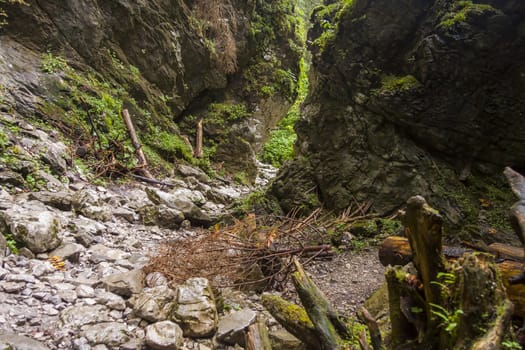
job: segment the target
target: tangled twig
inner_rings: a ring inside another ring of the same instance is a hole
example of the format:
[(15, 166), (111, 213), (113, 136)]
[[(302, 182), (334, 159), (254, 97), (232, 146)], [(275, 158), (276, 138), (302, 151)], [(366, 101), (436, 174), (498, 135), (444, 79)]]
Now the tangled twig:
[(351, 217), (350, 213), (363, 213), (364, 208), (369, 208), (369, 205), (359, 205), (357, 210), (350, 210), (335, 220), (320, 209), (305, 218), (287, 217), (272, 215), (261, 217), (250, 214), (242, 220), (236, 220), (233, 225), (225, 227), (215, 226), (211, 232), (202, 232), (194, 237), (168, 242), (162, 245), (157, 255), (152, 258), (150, 263), (146, 268), (147, 272), (158, 271), (162, 272), (177, 284), (191, 277), (199, 276), (208, 278), (217, 287), (253, 285), (257, 289), (283, 289), (293, 269), (293, 258), (298, 257), (306, 265), (315, 259), (330, 257), (334, 255), (331, 245), (325, 243), (327, 239), (325, 230), (331, 226), (373, 216), (365, 215)]

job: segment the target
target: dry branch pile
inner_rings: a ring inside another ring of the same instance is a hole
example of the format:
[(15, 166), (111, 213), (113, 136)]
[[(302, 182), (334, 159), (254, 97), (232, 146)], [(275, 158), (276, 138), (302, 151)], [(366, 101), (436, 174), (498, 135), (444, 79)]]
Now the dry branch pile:
[(335, 220), (327, 215), (323, 215), (321, 210), (316, 211), (306, 218), (299, 219), (292, 215), (285, 217), (272, 215), (256, 217), (255, 214), (250, 214), (241, 220), (235, 220), (233, 225), (225, 227), (215, 226), (211, 232), (202, 232), (194, 237), (168, 242), (161, 246), (157, 255), (152, 258), (150, 264), (146, 267), (147, 272), (156, 271), (162, 272), (175, 282), (182, 282), (191, 277), (206, 277), (217, 286), (250, 286), (256, 290), (274, 289), (281, 290), (294, 270), (292, 258), (297, 257), (306, 265), (314, 259), (330, 257), (334, 254), (331, 245), (323, 243), (327, 241), (325, 230), (331, 226), (356, 220), (364, 216), (356, 216), (362, 212), (363, 208), (352, 213), (348, 211), (342, 216)]

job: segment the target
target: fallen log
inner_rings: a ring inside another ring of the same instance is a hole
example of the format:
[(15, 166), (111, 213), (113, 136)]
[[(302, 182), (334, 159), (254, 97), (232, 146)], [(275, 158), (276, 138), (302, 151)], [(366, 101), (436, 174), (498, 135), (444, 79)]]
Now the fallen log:
[[(488, 251), (493, 254), (498, 258), (508, 257), (513, 259), (500, 261), (496, 265), (501, 276), (506, 289), (508, 298), (515, 304), (514, 315), (525, 317), (525, 285), (521, 284), (510, 285), (509, 279), (518, 275), (523, 271), (520, 255), (523, 251), (519, 248), (512, 247), (502, 244), (494, 244), (488, 245)], [(387, 238), (383, 241), (379, 250), (379, 255), (381, 263), (385, 266), (390, 265), (405, 265), (412, 260), (412, 253), (407, 237), (392, 236)], [(443, 249), (444, 255), (449, 259), (455, 259), (461, 257), (458, 254), (462, 249), (444, 246)]]
[(263, 305), (270, 313), (285, 329), (304, 343), (308, 350), (317, 350), (321, 348), (321, 344), (314, 325), (310, 319), (305, 309), (302, 307), (286, 300), (279, 296), (266, 293), (262, 295), (262, 301)]
[(288, 331), (302, 341), (306, 346), (308, 350), (339, 350), (344, 348), (344, 343), (350, 340), (352, 336), (352, 331), (323, 293), (306, 273), (298, 259), (294, 257), (292, 261), (297, 271), (292, 274), (293, 283), (303, 307), (287, 301), (278, 296), (263, 293), (262, 300), (264, 306), (280, 324), (284, 326)]
[[(392, 265), (405, 265), (412, 260), (412, 253), (408, 239), (404, 237), (396, 236), (389, 236), (382, 243), (379, 250), (379, 259), (383, 266)], [(523, 250), (520, 248), (499, 243), (494, 243), (479, 250), (493, 254), (496, 259), (511, 260), (521, 262), (524, 258)], [(463, 254), (473, 250), (460, 247), (443, 246), (443, 253), (446, 258), (451, 259), (461, 257)]]

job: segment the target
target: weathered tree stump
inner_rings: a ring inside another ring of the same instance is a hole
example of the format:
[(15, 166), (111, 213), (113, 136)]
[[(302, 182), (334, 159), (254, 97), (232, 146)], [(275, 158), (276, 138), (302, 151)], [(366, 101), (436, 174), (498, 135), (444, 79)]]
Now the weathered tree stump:
[(440, 286), (430, 282), (437, 281), (437, 276), (439, 272), (445, 271), (445, 265), (444, 258), (442, 254), (442, 218), (437, 211), (429, 206), (423, 197), (419, 196), (415, 196), (408, 200), (406, 210), (401, 213), (401, 220), (405, 227), (404, 229), (413, 253), (413, 262), (420, 276), (423, 287), (425, 300), (426, 324), (425, 336), (432, 338), (436, 336), (440, 320), (432, 311), (432, 304), (439, 305), (442, 303)]
[[(418, 196), (408, 200), (406, 211), (401, 213), (417, 274), (411, 274), (408, 269), (398, 266), (389, 268), (386, 274), (389, 296), (390, 315), (392, 326), (391, 342), (390, 347), (394, 349), (427, 349), (434, 350), (457, 349), (498, 349), (509, 326), (512, 313), (512, 305), (506, 297), (502, 281), (492, 255), (481, 253), (466, 254), (455, 262), (447, 264), (442, 253), (441, 236), (441, 218), (437, 212), (429, 206), (423, 198)], [(400, 240), (396, 239), (395, 244), (400, 246)]]
[[(514, 316), (525, 317), (525, 284), (510, 284), (509, 280), (513, 277), (520, 275), (524, 267), (522, 263), (523, 251), (518, 248), (498, 243), (494, 243), (487, 247), (487, 251), (492, 254), (498, 259), (508, 259), (497, 262), (496, 265), (506, 290), (507, 296), (515, 305), (514, 312)], [(384, 266), (393, 265), (405, 265), (412, 260), (412, 252), (407, 238), (395, 236), (391, 236), (386, 238), (382, 243), (379, 250), (380, 260)], [(444, 246), (443, 249), (444, 254), (447, 259), (457, 259), (461, 257), (457, 252), (464, 253), (461, 249), (455, 248), (451, 248)]]

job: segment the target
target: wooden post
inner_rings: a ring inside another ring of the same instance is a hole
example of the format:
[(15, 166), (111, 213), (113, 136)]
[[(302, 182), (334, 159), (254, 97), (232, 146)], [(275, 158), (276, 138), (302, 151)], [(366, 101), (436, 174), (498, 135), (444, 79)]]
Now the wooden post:
[(204, 120), (200, 119), (197, 124), (196, 146), (195, 148), (194, 155), (197, 158), (202, 158), (203, 154), (203, 121)]
[(390, 320), (392, 329), (390, 346), (395, 349), (409, 339), (413, 339), (415, 332), (415, 328), (408, 320), (401, 310), (401, 298), (406, 285), (405, 278), (406, 272), (402, 271), (400, 267), (388, 267), (385, 276), (388, 288), (388, 297)]
[(135, 148), (135, 154), (137, 158), (138, 162), (139, 170), (142, 175), (147, 178), (153, 178), (153, 177), (147, 168), (148, 164), (145, 156), (142, 150), (142, 147), (139, 141), (137, 136), (131, 119), (129, 113), (127, 109), (122, 109), (122, 116), (130, 137), (134, 148)]

